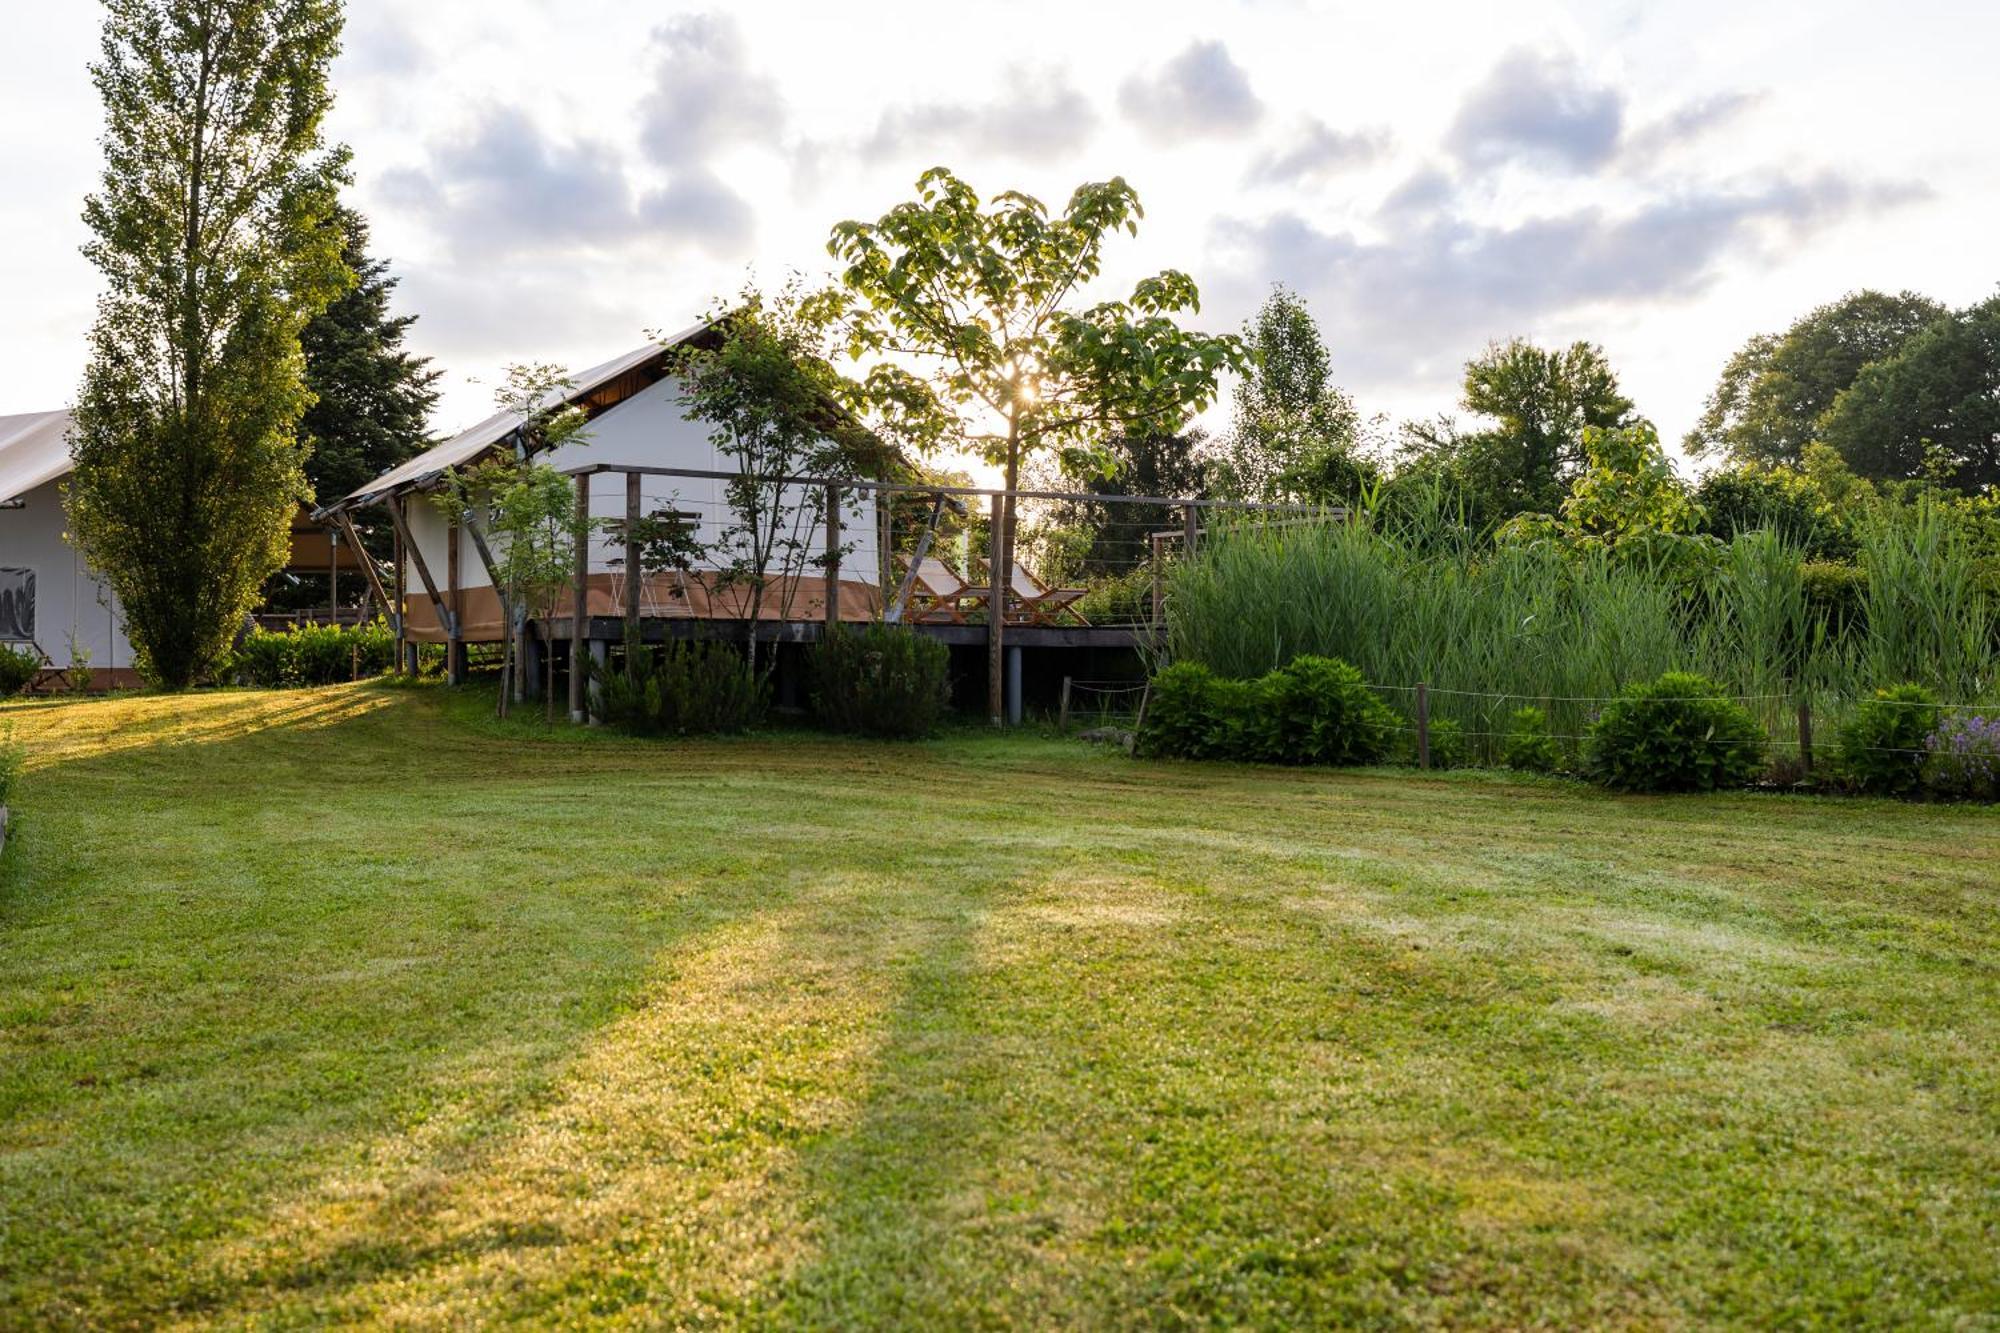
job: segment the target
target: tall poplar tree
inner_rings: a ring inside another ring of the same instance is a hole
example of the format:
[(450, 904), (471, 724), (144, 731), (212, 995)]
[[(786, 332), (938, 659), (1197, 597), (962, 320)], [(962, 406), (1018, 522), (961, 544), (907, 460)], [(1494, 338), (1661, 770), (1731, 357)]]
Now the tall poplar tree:
[(184, 688), (216, 665), (267, 576), (285, 562), (292, 508), (308, 495), (298, 425), (312, 398), (304, 380), (300, 330), (351, 283), (334, 214), (347, 153), (324, 142), (322, 124), (332, 102), (327, 77), (342, 25), (340, 0), (107, 0), (101, 55), (91, 72), (105, 108), (104, 171), (84, 215), (95, 237), (85, 251), (106, 277), (76, 413), (68, 513), (75, 539), (117, 593), (141, 667), (162, 687)]

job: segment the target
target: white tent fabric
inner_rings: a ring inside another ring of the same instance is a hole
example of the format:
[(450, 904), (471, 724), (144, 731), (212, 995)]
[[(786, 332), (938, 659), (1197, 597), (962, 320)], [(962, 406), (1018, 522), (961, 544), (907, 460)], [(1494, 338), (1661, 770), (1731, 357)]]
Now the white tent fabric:
[[(502, 411), (398, 466), (330, 506), (328, 510), (349, 507), (405, 487), (420, 485), (450, 468), (468, 463), (501, 441), (522, 424), (521, 415)], [(566, 395), (552, 394), (544, 404), (545, 408), (582, 397), (604, 383), (638, 367), (708, 328), (706, 321), (690, 327), (662, 341), (649, 344), (573, 376), (574, 388)]]
[(68, 440), (71, 418), (69, 411), (0, 416), (0, 504), (10, 501), (70, 472), (73, 466)]

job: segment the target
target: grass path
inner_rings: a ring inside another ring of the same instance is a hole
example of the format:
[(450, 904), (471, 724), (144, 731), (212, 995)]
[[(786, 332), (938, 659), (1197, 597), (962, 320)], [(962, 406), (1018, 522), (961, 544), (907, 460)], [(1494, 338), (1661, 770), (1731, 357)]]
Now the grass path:
[(1983, 1327), (2000, 1321), (2000, 826), (1993, 811), (1767, 797), (1637, 799), (1476, 774), (1318, 773), (1139, 763), (1055, 741), (970, 734), (903, 748), (796, 735), (665, 747), (484, 721), (476, 697), (364, 687), (0, 708), (33, 755), (0, 879), (0, 1326), (588, 1323), (817, 1327), (1252, 1324)]

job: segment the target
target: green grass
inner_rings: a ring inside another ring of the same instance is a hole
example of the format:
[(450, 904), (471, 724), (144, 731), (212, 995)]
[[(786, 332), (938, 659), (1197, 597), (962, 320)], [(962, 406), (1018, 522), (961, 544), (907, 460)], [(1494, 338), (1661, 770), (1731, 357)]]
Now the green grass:
[(1990, 1327), (2000, 1312), (2000, 819), (1987, 810), (1777, 797), (1629, 798), (1476, 774), (1324, 773), (1142, 763), (1053, 740), (966, 734), (910, 747), (795, 736), (664, 746), (487, 721), (477, 695), (364, 687), (14, 706), (0, 711), (31, 751), (0, 876), (0, 1327), (496, 1322), (955, 1327), (1235, 1324)]

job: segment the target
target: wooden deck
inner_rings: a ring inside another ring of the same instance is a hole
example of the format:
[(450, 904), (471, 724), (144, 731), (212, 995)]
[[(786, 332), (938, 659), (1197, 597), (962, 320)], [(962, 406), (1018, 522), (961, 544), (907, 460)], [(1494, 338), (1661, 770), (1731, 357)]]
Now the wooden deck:
[[(1025, 648), (1136, 649), (1148, 642), (1153, 631), (1145, 626), (1043, 626), (1009, 623), (1004, 627), (1005, 643)], [(642, 617), (639, 636), (643, 642), (656, 643), (672, 640), (709, 639), (742, 642), (748, 638), (748, 621), (683, 617)], [(763, 621), (757, 629), (760, 643), (816, 643), (825, 634), (825, 622), (816, 620)], [(989, 640), (987, 625), (909, 622), (904, 627), (953, 646), (984, 646)], [(625, 621), (620, 617), (593, 616), (586, 621), (584, 639), (615, 644), (625, 639)], [(558, 616), (547, 622), (535, 621), (536, 631), (546, 641), (569, 642), (575, 629), (569, 616)]]

